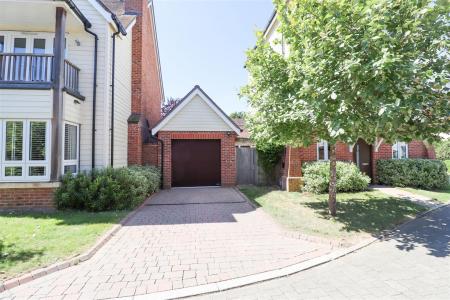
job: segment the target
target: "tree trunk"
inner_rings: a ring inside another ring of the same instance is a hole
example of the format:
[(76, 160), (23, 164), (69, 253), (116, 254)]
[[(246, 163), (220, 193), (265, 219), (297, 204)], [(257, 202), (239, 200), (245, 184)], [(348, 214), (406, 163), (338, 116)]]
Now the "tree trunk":
[(330, 144), (329, 156), (330, 164), (330, 171), (329, 192), (329, 197), (328, 201), (329, 211), (332, 216), (336, 216), (336, 162), (336, 148), (335, 144)]

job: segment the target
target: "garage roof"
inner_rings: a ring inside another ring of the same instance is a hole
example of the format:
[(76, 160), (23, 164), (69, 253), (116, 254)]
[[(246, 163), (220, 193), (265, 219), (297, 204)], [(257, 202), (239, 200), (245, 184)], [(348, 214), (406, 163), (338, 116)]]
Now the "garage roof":
[(234, 131), (237, 135), (242, 131), (237, 124), (223, 112), (217, 104), (197, 85), (172, 109), (172, 111), (159, 121), (152, 130), (153, 135), (162, 130), (175, 131)]

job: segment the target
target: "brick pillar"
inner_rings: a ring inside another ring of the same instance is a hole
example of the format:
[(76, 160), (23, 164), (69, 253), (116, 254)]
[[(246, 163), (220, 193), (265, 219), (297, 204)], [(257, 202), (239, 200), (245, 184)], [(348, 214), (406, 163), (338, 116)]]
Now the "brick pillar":
[(301, 169), (302, 163), (302, 150), (304, 149), (299, 148), (295, 148), (287, 146), (285, 153), (285, 166), (282, 178), (282, 188), (289, 192), (299, 191), (302, 183), (301, 180), (302, 173)]
[(163, 141), (163, 152), (162, 156), (163, 162), (163, 188), (166, 189), (171, 188), (171, 172), (172, 168), (171, 159), (171, 134), (167, 132), (159, 132), (157, 137)]
[(139, 115), (132, 115), (128, 120), (128, 165), (142, 165), (143, 161), (142, 148), (143, 148), (141, 119)]
[(221, 186), (232, 186), (236, 185), (236, 149), (235, 144), (236, 134), (232, 134), (226, 135), (221, 139)]

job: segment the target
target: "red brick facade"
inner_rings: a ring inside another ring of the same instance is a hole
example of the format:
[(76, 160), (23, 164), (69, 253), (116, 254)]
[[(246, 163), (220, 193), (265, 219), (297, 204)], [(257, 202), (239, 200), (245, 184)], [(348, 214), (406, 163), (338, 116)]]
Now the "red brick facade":
[(42, 209), (50, 209), (54, 208), (53, 196), (55, 189), (51, 187), (41, 188), (0, 188), (0, 210), (5, 209), (37, 208)]
[[(317, 160), (317, 144), (313, 144), (309, 146), (297, 148), (287, 147), (283, 159), (282, 180), (282, 188), (291, 191), (297, 191), (301, 185), (302, 165), (304, 162)], [(424, 158), (435, 159), (435, 154), (432, 146), (416, 140), (408, 143), (408, 158)], [(382, 143), (377, 152), (372, 148), (372, 178), (376, 183), (376, 161), (380, 159), (392, 159), (392, 147), (390, 144)], [(348, 145), (338, 142), (336, 151), (337, 159), (341, 161), (349, 161), (354, 162), (353, 153)]]
[(163, 162), (163, 184), (164, 188), (170, 188), (172, 184), (172, 162), (171, 143), (172, 139), (197, 139), (201, 140), (210, 139), (221, 140), (221, 186), (232, 186), (236, 184), (236, 154), (235, 146), (236, 134), (227, 132), (180, 132), (160, 131), (158, 134), (159, 139), (163, 141), (164, 145)]
[(149, 142), (147, 138), (149, 130), (161, 119), (161, 102), (164, 96), (163, 93), (157, 43), (152, 4), (145, 0), (127, 0), (125, 3), (127, 12), (132, 12), (137, 13), (136, 23), (133, 28), (132, 37), (132, 115), (139, 120), (134, 120), (135, 123), (129, 122), (128, 151), (128, 161), (129, 165), (135, 164), (140, 165), (147, 163), (153, 164), (158, 161), (157, 154), (152, 147), (145, 144)]

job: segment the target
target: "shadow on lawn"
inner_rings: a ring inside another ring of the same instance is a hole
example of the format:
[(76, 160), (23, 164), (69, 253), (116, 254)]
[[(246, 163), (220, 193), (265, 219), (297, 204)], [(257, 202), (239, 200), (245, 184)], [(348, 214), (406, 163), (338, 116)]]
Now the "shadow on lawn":
[(24, 250), (15, 250), (15, 244), (13, 243), (6, 245), (4, 243), (1, 239), (0, 241), (0, 261), (9, 263), (9, 264), (17, 262), (23, 262), (28, 261), (38, 256), (41, 256), (45, 253), (41, 250), (30, 250), (32, 249)]
[[(391, 197), (387, 197), (383, 199), (370, 196), (368, 199), (360, 200), (359, 199), (343, 201), (337, 201), (337, 215), (334, 220), (344, 225), (344, 230), (370, 233), (375, 236), (379, 233), (390, 228), (386, 227), (386, 224), (390, 224), (401, 223), (419, 212), (416, 205), (410, 202)], [(437, 257), (445, 257), (450, 256), (450, 206), (443, 208), (419, 218), (410, 223), (406, 224), (392, 232), (386, 238), (386, 240), (394, 241), (396, 248), (403, 251), (412, 251), (421, 246), (429, 250), (428, 254)], [(331, 219), (326, 201), (309, 202), (303, 204), (313, 209), (323, 218)]]

